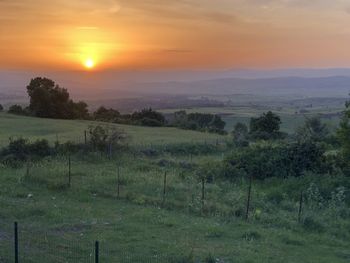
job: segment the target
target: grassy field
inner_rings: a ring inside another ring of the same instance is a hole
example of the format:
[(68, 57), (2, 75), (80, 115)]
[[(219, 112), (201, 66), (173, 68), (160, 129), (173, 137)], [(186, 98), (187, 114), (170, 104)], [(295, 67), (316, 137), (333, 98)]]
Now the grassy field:
[[(348, 218), (343, 216), (350, 208), (342, 203), (336, 205), (322, 200), (322, 209), (318, 205), (320, 201), (314, 197), (317, 190), (331, 189), (335, 191), (340, 185), (350, 189), (349, 179), (341, 175), (319, 176), (310, 173), (298, 178), (272, 179), (253, 182), (252, 199), (249, 222), (244, 220), (248, 181), (242, 178), (229, 181), (218, 178), (205, 185), (204, 207), (201, 198), (202, 186), (194, 167), (207, 164), (216, 165), (232, 151), (228, 146), (213, 144), (211, 152), (193, 154), (163, 152), (150, 156), (139, 151), (136, 155), (126, 152), (117, 153), (111, 160), (97, 153), (78, 153), (72, 156), (72, 168), (71, 187), (68, 186), (68, 156), (55, 156), (17, 168), (0, 166), (0, 254), (0, 262), (12, 262), (12, 222), (17, 220), (20, 225), (20, 249), (22, 262), (44, 263), (59, 262), (93, 262), (92, 246), (95, 239), (101, 242), (101, 262), (171, 262), (199, 262), (194, 259), (210, 263), (210, 255), (220, 262), (350, 262), (350, 224)], [(0, 130), (3, 140), (12, 135), (55, 140), (57, 135), (64, 140), (75, 140), (91, 122), (77, 121), (62, 121), (30, 118), (1, 114)], [(180, 144), (202, 144), (204, 140), (217, 139), (215, 135), (165, 128), (152, 128), (121, 126), (132, 135), (134, 145), (146, 141), (150, 148), (166, 141), (176, 147)], [(308, 200), (303, 209), (302, 222), (298, 223), (298, 205), (300, 189), (306, 190)], [(166, 196), (163, 201), (164, 172), (167, 172)], [(118, 182), (117, 176), (118, 166), (120, 195), (117, 194)]]
[[(5, 113), (0, 113), (0, 145), (7, 145), (9, 137), (20, 137), (27, 138), (32, 140), (45, 138), (52, 143), (58, 139), (61, 142), (69, 141), (78, 142), (84, 142), (84, 131), (87, 130), (90, 125), (95, 125), (99, 124), (106, 125), (106, 123), (100, 123), (87, 121), (71, 120), (63, 120), (43, 119), (13, 115)], [(206, 133), (202, 133), (174, 128), (153, 128), (115, 124), (107, 124), (109, 125), (117, 127), (125, 131), (131, 138), (131, 143), (135, 145), (148, 145), (150, 144), (157, 145), (179, 143), (196, 143), (213, 142), (217, 139), (223, 139), (223, 136)]]

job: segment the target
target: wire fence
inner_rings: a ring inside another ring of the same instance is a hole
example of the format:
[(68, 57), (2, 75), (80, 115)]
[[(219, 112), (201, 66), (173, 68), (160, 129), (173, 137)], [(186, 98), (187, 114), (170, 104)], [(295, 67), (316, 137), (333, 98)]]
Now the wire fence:
[(152, 253), (149, 255), (134, 253), (129, 253), (121, 250), (116, 244), (112, 244), (105, 241), (102, 242), (80, 238), (81, 239), (71, 240), (65, 237), (64, 233), (54, 235), (48, 232), (34, 232), (30, 229), (21, 227), (16, 221), (11, 230), (8, 224), (1, 224), (0, 231), (0, 263), (7, 263), (11, 262), (18, 263), (97, 263), (104, 262), (127, 263), (157, 263), (174, 262), (175, 258), (157, 253)]

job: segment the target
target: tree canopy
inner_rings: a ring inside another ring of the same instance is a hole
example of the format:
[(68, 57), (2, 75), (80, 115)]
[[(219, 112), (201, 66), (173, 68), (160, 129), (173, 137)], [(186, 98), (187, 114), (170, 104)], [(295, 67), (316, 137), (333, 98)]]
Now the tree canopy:
[(76, 103), (71, 100), (67, 89), (63, 88), (56, 84), (53, 80), (47, 78), (37, 77), (32, 79), (27, 87), (27, 92), (30, 98), (30, 103), (28, 108), (31, 113), (35, 116), (39, 117), (54, 118), (69, 119), (86, 118), (88, 114), (87, 104), (83, 102)]
[(251, 118), (250, 125), (250, 134), (251, 134), (253, 138), (260, 139), (266, 139), (279, 138), (283, 135), (280, 131), (281, 120), (279, 116), (276, 114), (270, 111), (266, 112), (268, 113), (263, 113), (260, 117), (256, 118)]

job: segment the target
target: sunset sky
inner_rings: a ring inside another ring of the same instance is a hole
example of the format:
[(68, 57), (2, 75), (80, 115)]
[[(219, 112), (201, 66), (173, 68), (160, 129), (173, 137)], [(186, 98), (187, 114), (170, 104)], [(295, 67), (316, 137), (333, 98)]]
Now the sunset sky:
[(350, 67), (350, 0), (168, 0), (27, 0), (0, 0), (0, 69), (22, 68), (41, 68), (57, 70), (78, 70), (87, 67), (99, 69), (128, 69), (239, 68), (334, 67)]

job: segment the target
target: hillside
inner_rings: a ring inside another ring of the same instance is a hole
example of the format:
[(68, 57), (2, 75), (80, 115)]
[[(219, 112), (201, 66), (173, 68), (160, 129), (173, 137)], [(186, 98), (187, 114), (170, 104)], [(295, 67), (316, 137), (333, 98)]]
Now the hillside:
[(45, 138), (52, 143), (58, 139), (61, 142), (71, 141), (83, 143), (84, 139), (84, 131), (87, 130), (90, 125), (111, 125), (119, 128), (125, 131), (131, 138), (131, 144), (136, 145), (158, 145), (178, 143), (201, 143), (210, 142), (214, 143), (217, 139), (222, 140), (226, 137), (218, 135), (166, 127), (162, 128), (156, 128), (125, 125), (101, 123), (91, 121), (75, 120), (65, 120), (43, 119), (39, 118), (18, 116), (5, 113), (0, 113), (0, 145), (7, 145), (9, 137), (21, 137), (31, 139)]
[[(203, 184), (201, 174), (213, 174), (230, 155), (236, 149), (224, 144), (215, 145), (215, 139), (221, 136), (168, 128), (151, 128), (117, 125), (132, 135), (135, 152), (121, 151), (110, 159), (101, 153), (87, 152), (76, 152), (71, 155), (71, 178), (68, 174), (68, 158), (66, 154), (50, 156), (32, 163), (28, 162), (18, 167), (0, 165), (0, 262), (12, 262), (13, 222), (19, 221), (20, 249), (21, 261), (37, 263), (70, 262), (93, 262), (93, 241), (100, 240), (102, 262), (213, 262), (282, 262), (297, 262), (344, 263), (349, 261), (350, 232), (348, 205), (342, 198), (342, 187), (350, 188), (349, 179), (340, 174), (326, 176), (308, 172), (303, 177), (273, 178), (253, 181), (249, 218), (245, 220), (246, 203), (249, 180), (243, 176), (232, 177), (228, 180), (218, 175)], [(93, 122), (40, 119), (0, 114), (0, 128), (2, 141), (11, 135), (24, 136), (31, 139), (46, 138), (53, 142), (57, 136), (63, 140), (80, 140), (82, 132)], [(300, 189), (304, 190), (306, 199), (299, 223), (298, 218)], [(319, 199), (322, 193), (333, 194), (339, 199)], [(164, 143), (168, 145), (167, 149), (152, 147)], [(156, 151), (151, 154), (144, 149), (152, 149)], [(334, 208), (333, 201), (339, 205)], [(165, 171), (167, 176), (164, 182)]]

